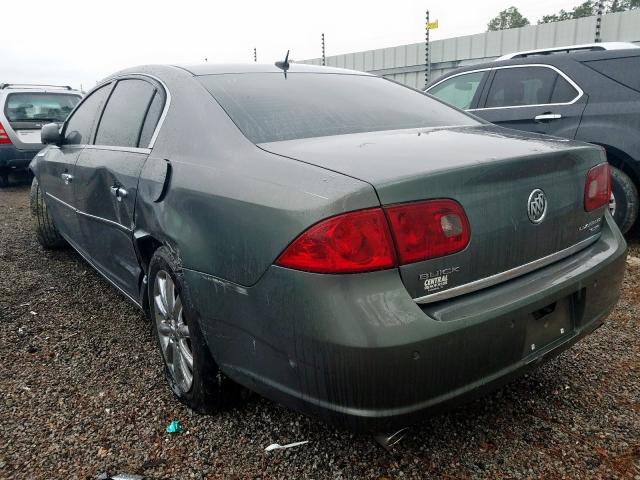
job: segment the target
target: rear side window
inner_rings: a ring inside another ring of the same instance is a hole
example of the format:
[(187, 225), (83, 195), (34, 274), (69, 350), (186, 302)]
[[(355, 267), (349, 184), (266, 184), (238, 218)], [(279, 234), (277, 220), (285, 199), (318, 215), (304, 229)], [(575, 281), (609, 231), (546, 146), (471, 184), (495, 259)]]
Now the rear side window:
[(429, 89), (428, 93), (452, 105), (461, 109), (467, 109), (471, 107), (474, 101), (479, 94), (478, 89), (487, 72), (475, 72), (473, 73), (461, 74), (441, 82)]
[(566, 79), (559, 75), (557, 75), (556, 81), (552, 95), (550, 103), (566, 103), (570, 102), (577, 97), (579, 93)]
[(629, 56), (620, 58), (583, 62), (588, 66), (614, 80), (619, 83), (635, 90), (640, 91), (640, 56)]
[(95, 141), (96, 145), (127, 147), (137, 147), (140, 137), (144, 119), (155, 93), (155, 88), (145, 80), (127, 79), (118, 82), (104, 110), (97, 132)]
[(90, 137), (91, 133), (110, 90), (112, 84), (108, 84), (91, 93), (75, 111), (67, 123), (65, 129), (65, 144), (86, 144), (90, 142)]
[[(489, 108), (549, 104), (559, 76), (553, 69), (542, 67), (519, 67), (517, 68), (505, 68), (497, 69), (489, 91), (485, 107)], [(558, 96), (567, 94), (559, 90)]]
[(80, 100), (81, 96), (70, 94), (48, 93), (25, 92), (23, 93), (12, 93), (7, 96), (4, 112), (9, 122), (64, 122), (69, 114)]
[(143, 125), (139, 143), (139, 147), (148, 147), (164, 107), (164, 98), (157, 90), (150, 105)]
[(422, 93), (378, 77), (366, 75), (307, 73), (289, 73), (286, 77), (280, 73), (219, 74), (196, 77), (214, 97), (248, 139), (255, 143), (386, 130), (443, 126), (478, 125), (478, 121)]

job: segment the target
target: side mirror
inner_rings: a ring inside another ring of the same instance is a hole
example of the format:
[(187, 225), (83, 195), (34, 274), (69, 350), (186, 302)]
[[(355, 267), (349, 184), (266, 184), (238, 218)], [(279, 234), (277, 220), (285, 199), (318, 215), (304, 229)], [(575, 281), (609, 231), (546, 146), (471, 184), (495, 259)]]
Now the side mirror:
[(43, 126), (41, 130), (41, 142), (46, 145), (52, 144), (57, 145), (61, 143), (62, 139), (61, 131), (61, 126), (56, 123), (50, 123)]

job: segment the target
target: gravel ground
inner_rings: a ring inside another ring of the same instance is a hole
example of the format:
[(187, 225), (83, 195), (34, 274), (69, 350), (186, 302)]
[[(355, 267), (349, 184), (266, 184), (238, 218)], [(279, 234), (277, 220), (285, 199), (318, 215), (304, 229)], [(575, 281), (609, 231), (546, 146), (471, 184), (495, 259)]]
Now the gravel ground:
[[(420, 477), (469, 478), (640, 478), (640, 264), (630, 260), (621, 301), (607, 323), (591, 336), (535, 372), (486, 397), (445, 414), (433, 417), (412, 429), (404, 441), (388, 453), (366, 436), (353, 435), (300, 415), (256, 396), (240, 409), (212, 416), (197, 416), (173, 399), (161, 373), (160, 362), (146, 319), (73, 251), (44, 252), (31, 233), (27, 184), (0, 191), (0, 478), (94, 478), (101, 473), (136, 473), (148, 478), (416, 478)], [(264, 448), (275, 441), (282, 444), (309, 439), (306, 445), (289, 450), (264, 453)], [(165, 434), (165, 428), (172, 419), (179, 419), (184, 429), (180, 434)], [(640, 258), (640, 241), (631, 241), (630, 255)]]

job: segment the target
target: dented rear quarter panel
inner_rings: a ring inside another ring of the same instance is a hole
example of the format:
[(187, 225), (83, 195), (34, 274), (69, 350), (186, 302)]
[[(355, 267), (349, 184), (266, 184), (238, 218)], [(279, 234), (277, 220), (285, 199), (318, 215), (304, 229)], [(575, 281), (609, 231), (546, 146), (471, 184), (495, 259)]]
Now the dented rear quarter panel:
[[(240, 285), (253, 285), (289, 243), (306, 227), (324, 218), (343, 212), (376, 206), (379, 202), (372, 186), (362, 181), (315, 166), (269, 153), (248, 142), (210, 94), (186, 72), (177, 69), (170, 75), (162, 76), (172, 95), (171, 105), (159, 137), (141, 175), (136, 213), (136, 228), (174, 247), (185, 268), (197, 270)], [(164, 186), (168, 162), (171, 173)]]

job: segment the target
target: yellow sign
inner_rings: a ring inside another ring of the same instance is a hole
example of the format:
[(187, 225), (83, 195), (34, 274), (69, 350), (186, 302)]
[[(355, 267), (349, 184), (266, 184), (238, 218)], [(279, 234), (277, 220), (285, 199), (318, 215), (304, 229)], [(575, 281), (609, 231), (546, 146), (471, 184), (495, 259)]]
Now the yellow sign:
[(438, 27), (438, 20), (435, 20), (435, 21), (427, 23), (426, 26), (426, 28), (430, 30), (433, 29), (437, 29)]

